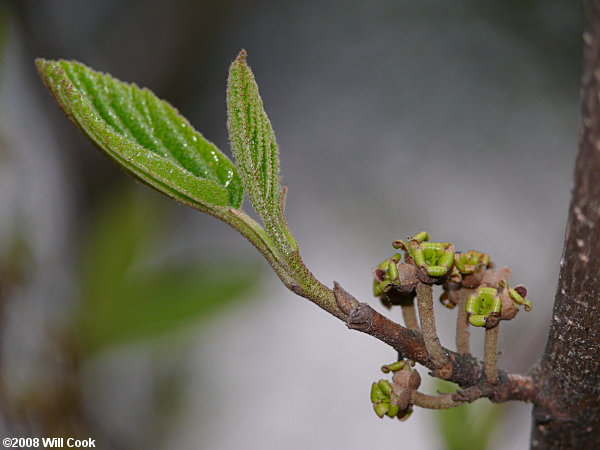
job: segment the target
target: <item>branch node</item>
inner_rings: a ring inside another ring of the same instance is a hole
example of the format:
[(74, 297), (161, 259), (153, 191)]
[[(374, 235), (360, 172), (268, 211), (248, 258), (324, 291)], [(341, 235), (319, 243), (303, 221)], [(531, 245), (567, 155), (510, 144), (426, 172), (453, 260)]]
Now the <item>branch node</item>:
[(345, 290), (341, 286), (337, 281), (334, 281), (334, 286), (333, 290), (336, 302), (341, 311), (345, 313), (346, 315), (351, 316), (353, 312), (359, 304), (358, 300)]
[(364, 303), (358, 303), (354, 309), (350, 312), (347, 324), (348, 328), (355, 329), (364, 329), (366, 324), (369, 324), (372, 319), (372, 312), (374, 311), (368, 304)]
[(454, 363), (452, 362), (451, 362), (439, 368), (437, 368), (431, 371), (431, 373), (434, 377), (447, 380), (451, 378), (453, 374)]

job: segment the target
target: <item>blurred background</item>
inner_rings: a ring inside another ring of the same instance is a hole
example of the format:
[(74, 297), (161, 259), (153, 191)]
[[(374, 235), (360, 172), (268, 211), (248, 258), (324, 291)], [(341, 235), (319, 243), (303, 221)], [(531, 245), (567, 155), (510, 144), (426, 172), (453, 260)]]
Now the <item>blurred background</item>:
[[(340, 322), (284, 289), (260, 255), (234, 231), (212, 218), (177, 205), (133, 181), (89, 144), (53, 102), (34, 70), (34, 57), (76, 59), (102, 71), (149, 88), (178, 107), (204, 135), (228, 154), (224, 90), (229, 65), (242, 47), (246, 49), (280, 145), (284, 182), (289, 188), (287, 215), (307, 263), (326, 285), (337, 279), (351, 293), (381, 310), (371, 293), (371, 267), (392, 254), (391, 241), (427, 228), (435, 241), (453, 241), (459, 249), (486, 250), (497, 264), (513, 267), (513, 282), (527, 285), (535, 309), (502, 327), (499, 366), (525, 372), (543, 351), (559, 266), (577, 139), (582, 17), (579, 2), (556, 0), (369, 1), (121, 0), (1, 0), (0, 11), (0, 436), (56, 436), (94, 438), (101, 449), (305, 449), (482, 448), (505, 449), (528, 448), (530, 405), (517, 403), (491, 407), (485, 401), (442, 414), (418, 409), (407, 422), (377, 419), (369, 401), (370, 382), (382, 377), (378, 367), (395, 359), (393, 351), (370, 337), (347, 330)], [(455, 312), (438, 308), (442, 341), (452, 348)], [(472, 347), (480, 354), (484, 334), (472, 330)], [(440, 387), (428, 381), (424, 388), (431, 393)]]

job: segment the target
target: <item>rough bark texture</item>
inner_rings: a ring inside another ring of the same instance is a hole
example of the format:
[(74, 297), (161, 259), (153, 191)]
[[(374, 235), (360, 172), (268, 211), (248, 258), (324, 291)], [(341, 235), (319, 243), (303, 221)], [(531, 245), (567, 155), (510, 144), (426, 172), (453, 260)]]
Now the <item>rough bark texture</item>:
[(584, 1), (586, 20), (586, 30), (584, 34), (584, 66), (582, 98), (582, 121), (578, 155), (575, 170), (575, 181), (569, 215), (560, 273), (551, 326), (547, 346), (536, 375), (540, 397), (533, 412), (531, 448), (574, 448), (579, 449), (598, 448), (600, 437), (600, 0)]

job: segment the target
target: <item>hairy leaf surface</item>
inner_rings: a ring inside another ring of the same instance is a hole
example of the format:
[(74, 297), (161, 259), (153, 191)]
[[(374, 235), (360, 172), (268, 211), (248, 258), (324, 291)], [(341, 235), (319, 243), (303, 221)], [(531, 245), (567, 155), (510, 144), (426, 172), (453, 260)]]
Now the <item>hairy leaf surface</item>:
[(286, 251), (295, 250), (297, 245), (288, 230), (283, 215), (284, 194), (279, 180), (279, 153), (275, 135), (270, 121), (265, 111), (254, 76), (246, 61), (246, 53), (243, 49), (230, 67), (227, 92), (228, 125), (231, 147), (252, 204), (261, 217), (267, 230), (278, 246)]
[(207, 212), (214, 212), (216, 207), (240, 208), (243, 198), (243, 186), (235, 165), (211, 143), (192, 127), (190, 123), (171, 105), (155, 96), (150, 90), (119, 81), (111, 76), (94, 71), (80, 63), (68, 61), (50, 61), (38, 59), (36, 63), (42, 78), (64, 111), (101, 150), (133, 176), (170, 197)]

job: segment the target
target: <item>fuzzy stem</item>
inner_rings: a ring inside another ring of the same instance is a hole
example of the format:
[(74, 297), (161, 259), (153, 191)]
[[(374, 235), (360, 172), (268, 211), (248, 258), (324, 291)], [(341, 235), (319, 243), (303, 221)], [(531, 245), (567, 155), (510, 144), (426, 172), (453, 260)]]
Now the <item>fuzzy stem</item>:
[(278, 248), (259, 224), (242, 211), (230, 209), (228, 214), (224, 214), (219, 217), (238, 231), (252, 243), (267, 260), (286, 287), (295, 293), (312, 301), (318, 306), (335, 316), (345, 321), (348, 317), (337, 305), (333, 291), (318, 281), (306, 266), (297, 250), (290, 253), (284, 254), (282, 249)]
[(459, 300), (457, 305), (458, 311), (457, 311), (456, 334), (456, 346), (458, 354), (470, 354), (470, 336), (468, 319), (468, 315), (465, 308), (466, 302), (469, 292), (461, 291), (463, 292), (459, 292)]
[(485, 333), (484, 356), (484, 372), (488, 382), (495, 384), (498, 380), (497, 357), (497, 346), (500, 326), (499, 324), (492, 328), (486, 329)]
[(422, 393), (417, 391), (413, 391), (411, 399), (411, 403), (417, 406), (428, 409), (448, 409), (460, 405), (465, 402), (462, 402), (453, 400), (452, 394), (446, 394), (437, 396), (433, 396)]
[(430, 359), (434, 368), (440, 368), (444, 366), (448, 363), (448, 359), (437, 334), (433, 305), (433, 299), (432, 286), (419, 282), (416, 287), (420, 325), (423, 335), (424, 342)]
[(411, 395), (411, 403), (417, 406), (428, 409), (449, 409), (466, 403), (470, 403), (482, 397), (483, 393), (478, 387), (474, 386), (453, 394), (443, 394), (435, 396), (428, 395), (415, 390)]
[(407, 328), (412, 330), (419, 331), (419, 326), (417, 317), (416, 312), (414, 301), (409, 304), (401, 304), (401, 308), (404, 321)]
[(243, 211), (231, 208), (225, 212), (216, 216), (234, 228), (248, 240), (265, 258), (272, 267), (285, 286), (290, 289), (294, 290), (295, 283), (293, 278), (274, 245), (261, 226)]
[(299, 251), (295, 251), (285, 257), (285, 260), (290, 271), (291, 275), (296, 283), (292, 291), (301, 296), (310, 300), (318, 306), (338, 318), (345, 321), (348, 319), (348, 315), (340, 308), (336, 300), (334, 292), (318, 280), (307, 267), (303, 261)]

